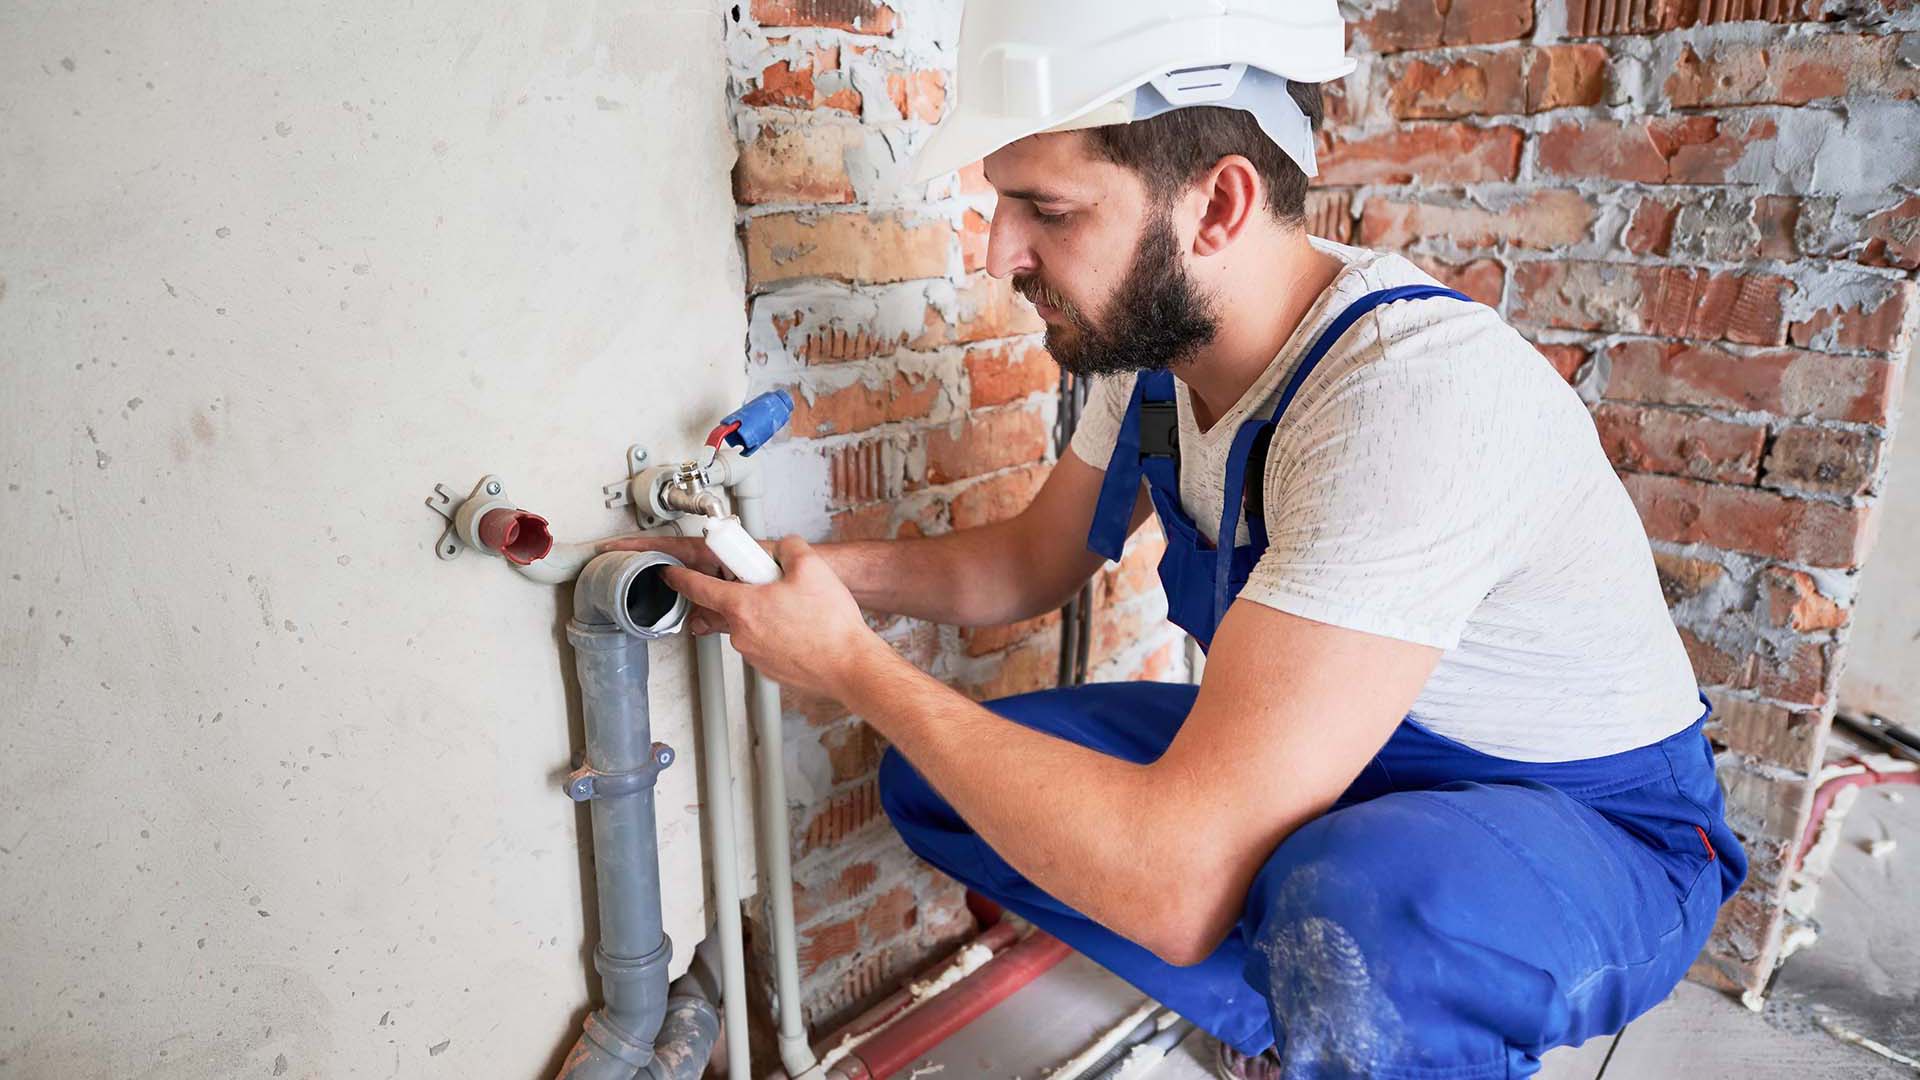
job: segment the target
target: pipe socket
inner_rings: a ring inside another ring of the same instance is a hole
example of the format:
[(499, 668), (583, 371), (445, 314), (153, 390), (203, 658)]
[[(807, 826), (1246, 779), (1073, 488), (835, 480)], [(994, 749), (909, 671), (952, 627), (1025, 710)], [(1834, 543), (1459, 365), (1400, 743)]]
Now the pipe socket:
[(603, 554), (588, 562), (575, 585), (575, 618), (583, 624), (612, 624), (636, 638), (653, 639), (679, 632), (690, 610), (690, 603), (667, 585), (662, 572), (667, 566), (683, 566), (678, 559), (656, 551), (634, 552), (621, 551)]
[(483, 548), (497, 553), (516, 565), (525, 566), (545, 557), (552, 549), (554, 541), (548, 522), (541, 516), (523, 510), (501, 508), (490, 511), (480, 518), (477, 527), (478, 538)]

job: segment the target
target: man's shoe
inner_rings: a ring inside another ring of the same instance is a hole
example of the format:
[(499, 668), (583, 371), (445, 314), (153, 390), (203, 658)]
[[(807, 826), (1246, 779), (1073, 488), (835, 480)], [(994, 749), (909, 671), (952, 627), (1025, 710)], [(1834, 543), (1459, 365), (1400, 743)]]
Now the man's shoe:
[(1282, 1080), (1281, 1062), (1271, 1048), (1256, 1056), (1248, 1057), (1223, 1042), (1215, 1040), (1217, 1050), (1215, 1073), (1219, 1080)]

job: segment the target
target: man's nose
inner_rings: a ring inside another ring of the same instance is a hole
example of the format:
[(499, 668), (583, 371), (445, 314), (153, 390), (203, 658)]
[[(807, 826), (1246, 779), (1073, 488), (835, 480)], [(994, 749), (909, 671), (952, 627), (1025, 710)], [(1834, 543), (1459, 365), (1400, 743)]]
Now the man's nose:
[(1004, 279), (1016, 274), (1034, 271), (1038, 265), (1023, 229), (1017, 227), (1014, 221), (1015, 215), (1001, 206), (993, 216), (990, 227), (986, 267), (991, 276)]

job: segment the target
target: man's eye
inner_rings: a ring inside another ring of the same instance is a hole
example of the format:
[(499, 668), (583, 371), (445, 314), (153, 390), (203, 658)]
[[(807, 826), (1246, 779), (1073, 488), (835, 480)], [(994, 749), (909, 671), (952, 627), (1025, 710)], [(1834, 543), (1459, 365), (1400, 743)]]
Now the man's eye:
[(1063, 221), (1069, 216), (1069, 212), (1064, 211), (1057, 213), (1050, 213), (1043, 211), (1036, 207), (1034, 211), (1036, 218), (1045, 223), (1053, 224)]

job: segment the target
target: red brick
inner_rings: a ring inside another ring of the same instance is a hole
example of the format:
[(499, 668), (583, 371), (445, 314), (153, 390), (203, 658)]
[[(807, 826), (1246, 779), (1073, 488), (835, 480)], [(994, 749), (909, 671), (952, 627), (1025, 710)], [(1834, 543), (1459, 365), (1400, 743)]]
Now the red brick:
[(827, 753), (834, 785), (848, 783), (873, 774), (877, 769), (885, 744), (865, 722), (854, 722), (829, 731), (822, 736), (821, 742)]
[(1445, 119), (1479, 115), (1513, 114), (1525, 111), (1525, 83), (1522, 69), (1524, 53), (1519, 49), (1475, 51), (1449, 59), (1414, 58), (1391, 66), (1388, 102), (1392, 115), (1404, 119)]
[(904, 454), (893, 438), (879, 437), (835, 447), (827, 452), (830, 486), (830, 505), (841, 507), (894, 499), (903, 491)]
[(1780, 23), (1816, 20), (1820, 17), (1820, 0), (1650, 0), (1634, 3), (1621, 3), (1616, 0), (1568, 0), (1567, 31), (1571, 36), (1596, 36), (1620, 34), (1641, 34), (1714, 23), (1757, 20)]
[(1790, 329), (1792, 343), (1796, 345), (1881, 352), (1903, 357), (1913, 345), (1913, 321), (1915, 310), (1920, 307), (1920, 286), (1910, 281), (1882, 281), (1871, 287), (1876, 296), (1852, 298), (1823, 309), (1807, 319), (1793, 323)]
[(1616, 343), (1608, 352), (1611, 371), (1606, 395), (1621, 400), (1772, 413), (1776, 415), (1887, 424), (1896, 398), (1898, 367), (1885, 361), (1780, 349), (1745, 356), (1717, 347), (1646, 341)]
[(1308, 190), (1306, 203), (1307, 231), (1312, 235), (1342, 243), (1352, 243), (1354, 227), (1351, 192), (1332, 191), (1315, 187)]
[(1593, 106), (1602, 103), (1607, 85), (1609, 54), (1601, 45), (1551, 45), (1528, 51), (1525, 99), (1527, 112), (1534, 113), (1560, 108)]
[(970, 348), (964, 357), (970, 388), (970, 404), (975, 408), (1009, 403), (1023, 399), (1033, 394), (1057, 392), (1060, 374), (1057, 364), (1037, 341)]
[(1526, 36), (1534, 26), (1533, 0), (1476, 0), (1470, 3), (1459, 0), (1387, 0), (1375, 14), (1350, 24), (1350, 32), (1363, 38), (1378, 53), (1516, 40)]
[(1753, 219), (1759, 234), (1759, 245), (1753, 255), (1762, 258), (1792, 261), (1802, 256), (1797, 239), (1797, 229), (1802, 210), (1802, 200), (1785, 196), (1760, 196), (1754, 200)]
[(1703, 116), (1637, 118), (1624, 121), (1586, 119), (1562, 122), (1539, 136), (1538, 159), (1542, 174), (1573, 179), (1603, 178), (1644, 183), (1717, 183), (1726, 181), (1732, 168), (1740, 163), (1751, 145), (1773, 139), (1778, 132), (1776, 123), (1769, 117), (1724, 118)]
[(887, 80), (889, 97), (897, 113), (903, 118), (930, 124), (937, 124), (946, 112), (947, 88), (945, 72), (937, 69), (888, 73)]
[(983, 661), (983, 672), (966, 682), (962, 690), (976, 701), (984, 701), (1054, 687), (1058, 681), (1059, 649), (1060, 643), (1057, 637), (1043, 638), (1034, 639), (999, 656)]
[(855, 192), (846, 167), (846, 156), (863, 145), (865, 137), (858, 125), (814, 123), (797, 126), (764, 125), (753, 140), (743, 145), (733, 175), (736, 201), (748, 205), (781, 202), (840, 204), (854, 202)]
[(1818, 641), (1799, 640), (1786, 656), (1776, 657), (1756, 652), (1732, 653), (1700, 637), (1684, 627), (1678, 631), (1702, 686), (1756, 692), (1766, 697), (1814, 706), (1823, 705), (1827, 699), (1830, 670), (1828, 646)]
[(1048, 633), (1057, 634), (1062, 614), (1056, 610), (1032, 618), (1014, 623), (988, 627), (967, 627), (961, 629), (961, 639), (968, 656), (984, 656)]
[(1505, 290), (1506, 268), (1499, 260), (1491, 258), (1476, 259), (1465, 263), (1455, 263), (1415, 254), (1410, 260), (1445, 285), (1491, 307), (1500, 308)]
[(1567, 344), (1547, 344), (1535, 343), (1535, 347), (1552, 365), (1557, 373), (1570, 383), (1575, 382), (1582, 371), (1591, 359), (1591, 352), (1583, 346)]
[(1174, 674), (1183, 661), (1185, 646), (1183, 639), (1175, 639), (1167, 642), (1154, 650), (1139, 662), (1137, 670), (1130, 678), (1136, 681), (1153, 681), (1158, 682), (1175, 681)]
[(878, 881), (879, 867), (872, 860), (862, 860), (846, 866), (830, 878), (795, 888), (794, 911), (797, 924), (804, 927), (825, 911), (863, 895)]
[(937, 220), (915, 221), (898, 215), (855, 213), (774, 213), (748, 218), (745, 237), (749, 289), (757, 291), (782, 280), (822, 276), (849, 283), (878, 284), (946, 275), (955, 237), (951, 224)]
[(1669, 474), (1724, 483), (1751, 484), (1756, 480), (1767, 433), (1764, 427), (1738, 424), (1671, 410), (1602, 404), (1593, 412), (1603, 447), (1617, 467), (1636, 471)]
[(903, 883), (875, 898), (859, 917), (867, 942), (874, 944), (882, 944), (908, 934), (918, 922), (918, 901), (911, 889)]
[(883, 813), (879, 802), (877, 781), (869, 780), (848, 791), (834, 797), (815, 810), (805, 827), (798, 854), (802, 854), (835, 845), (882, 819)]
[(858, 91), (848, 87), (824, 95), (816, 83), (816, 72), (835, 70), (839, 67), (839, 49), (829, 47), (815, 50), (805, 65), (796, 68), (791, 61), (781, 60), (764, 68), (755, 81), (755, 88), (742, 95), (741, 104), (757, 107), (779, 107), (796, 109), (827, 108), (860, 115), (862, 99)]
[(1865, 509), (1787, 497), (1770, 491), (1713, 484), (1684, 478), (1628, 473), (1622, 478), (1652, 538), (1678, 544), (1707, 543), (1721, 549), (1826, 567), (1855, 567), (1863, 560), (1870, 543), (1870, 516)]
[(996, 191), (984, 175), (984, 161), (976, 161), (958, 170), (959, 190), (962, 195), (992, 195)]
[(892, 8), (875, 0), (752, 0), (751, 9), (754, 18), (761, 26), (778, 27), (815, 27), (836, 29), (854, 33), (883, 36), (892, 34), (897, 24), (896, 14)]
[(812, 437), (860, 432), (886, 423), (927, 417), (941, 393), (941, 383), (932, 379), (915, 380), (902, 371), (886, 383), (876, 387), (859, 381), (838, 390), (818, 392), (811, 400), (797, 387), (792, 392), (797, 403), (790, 426), (796, 435)]
[(838, 961), (851, 957), (858, 951), (860, 943), (858, 920), (851, 918), (809, 928), (800, 934), (801, 939), (797, 949), (800, 971), (804, 977), (811, 977)]
[[(794, 358), (810, 363), (832, 363), (871, 358), (895, 352), (904, 342), (906, 335), (881, 336), (876, 327), (863, 322), (845, 323), (840, 312), (823, 312), (813, 299), (801, 300), (775, 293), (755, 297), (753, 303), (757, 306), (771, 305), (778, 307), (791, 306), (791, 310), (771, 315), (771, 323), (782, 344)], [(797, 340), (792, 331), (804, 324), (808, 325), (805, 334)]]
[(1821, 592), (1813, 577), (1805, 572), (1781, 567), (1768, 567), (1761, 576), (1760, 588), (1762, 600), (1769, 623), (1775, 627), (1792, 629), (1804, 633), (1815, 633), (1839, 629), (1847, 623), (1849, 614), (1845, 608)]
[(1097, 667), (1141, 644), (1149, 635), (1165, 624), (1165, 618), (1136, 606), (1115, 607), (1106, 605), (1095, 612), (1090, 655), (1090, 667)]
[(1704, 593), (1725, 577), (1726, 571), (1720, 564), (1706, 560), (1655, 551), (1653, 555), (1657, 578), (1667, 605), (1671, 608)]
[(1155, 523), (1150, 522), (1128, 543), (1120, 561), (1107, 565), (1095, 580), (1095, 606), (1108, 606), (1160, 591), (1162, 587), (1158, 574), (1158, 566), (1167, 546), (1164, 536)]
[(953, 527), (958, 530), (1008, 519), (1024, 510), (1045, 480), (1049, 470), (1046, 466), (1034, 465), (1026, 468), (988, 478), (966, 488), (954, 497), (952, 505)]
[(1818, 763), (1824, 728), (1819, 710), (1801, 708), (1796, 709), (1719, 693), (1710, 696), (1713, 702), (1713, 714), (1707, 725), (1707, 734), (1730, 752), (1758, 759), (1763, 762), (1802, 772), (1811, 772)]
[(1920, 196), (1909, 196), (1904, 201), (1869, 218), (1862, 229), (1866, 245), (1858, 261), (1869, 265), (1897, 267), (1908, 270), (1920, 269)]
[(830, 519), (830, 539), (836, 542), (840, 542), (894, 539), (896, 535), (894, 518), (891, 505), (878, 503), (834, 513)]
[(909, 343), (914, 349), (929, 349), (951, 344), (974, 342), (1042, 331), (1046, 327), (1029, 302), (1014, 291), (1006, 280), (993, 278), (985, 274), (974, 274), (957, 291), (954, 310), (949, 314), (932, 305), (927, 308), (924, 331)]
[(987, 217), (975, 210), (969, 209), (963, 213), (959, 230), (959, 237), (964, 271), (971, 273), (986, 269), (991, 224)]
[(1671, 245), (1676, 217), (1680, 208), (1675, 204), (1657, 196), (1642, 196), (1635, 209), (1624, 237), (1624, 243), (1628, 250), (1636, 254), (1667, 255)]
[(1052, 443), (1050, 426), (1040, 413), (1027, 409), (1013, 408), (974, 413), (948, 427), (931, 430), (925, 437), (928, 483), (945, 484), (1011, 467), (1043, 461)]
[(1554, 260), (1524, 263), (1515, 269), (1515, 320), (1570, 329), (1639, 333), (1662, 336), (1728, 340), (1748, 344), (1781, 344), (1785, 340), (1786, 320), (1783, 303), (1793, 284), (1775, 275), (1720, 272), (1669, 266), (1656, 267)]
[(1865, 494), (1879, 468), (1881, 437), (1861, 430), (1795, 426), (1781, 430), (1768, 450), (1762, 483), (1767, 487), (1851, 498)]
[(1324, 135), (1320, 155), (1321, 182), (1329, 185), (1422, 183), (1449, 184), (1512, 180), (1517, 176), (1522, 142), (1522, 132), (1510, 127), (1481, 128), (1460, 124), (1409, 125), (1387, 133), (1348, 140)]
[(1473, 205), (1446, 205), (1409, 198), (1373, 197), (1366, 202), (1360, 225), (1360, 244), (1372, 247), (1405, 247), (1427, 238), (1444, 237), (1463, 249), (1483, 248), (1503, 244), (1532, 249), (1555, 249), (1585, 241), (1595, 217), (1595, 207), (1581, 194), (1571, 190), (1545, 189), (1533, 192), (1511, 206), (1488, 209)]
[(1800, 105), (1855, 93), (1908, 98), (1920, 93), (1920, 71), (1899, 62), (1900, 37), (1893, 35), (1823, 34), (1800, 37), (1771, 36), (1765, 43), (1722, 43), (1708, 47), (1704, 57), (1687, 43), (1664, 89), (1671, 105), (1681, 108), (1774, 104)]

